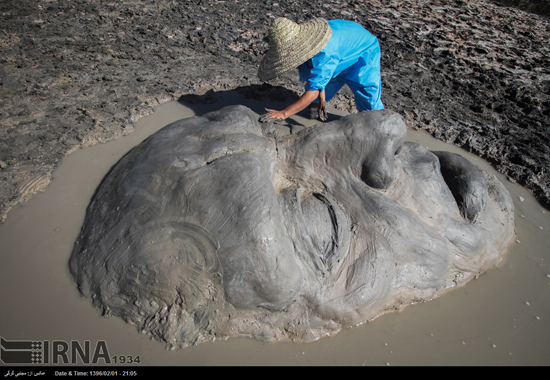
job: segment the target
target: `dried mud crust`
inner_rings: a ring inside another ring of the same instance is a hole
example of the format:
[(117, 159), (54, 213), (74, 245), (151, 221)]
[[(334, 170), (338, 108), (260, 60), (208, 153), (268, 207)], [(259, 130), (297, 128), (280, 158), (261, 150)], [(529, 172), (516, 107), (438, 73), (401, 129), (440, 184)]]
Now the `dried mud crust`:
[[(291, 73), (261, 87), (255, 73), (267, 46), (266, 33), (275, 16), (286, 16), (300, 23), (312, 17), (339, 18), (359, 22), (379, 38), (382, 50), (383, 100), (386, 106), (402, 115), (410, 128), (426, 130), (441, 140), (464, 147), (491, 161), (499, 171), (530, 189), (545, 206), (550, 205), (549, 149), (550, 101), (550, 23), (548, 17), (487, 1), (376, 1), (328, 0), (303, 3), (290, 1), (159, 1), (5, 0), (0, 3), (0, 217), (4, 219), (10, 209), (46, 187), (53, 171), (66, 155), (77, 149), (113, 139), (131, 132), (133, 121), (152, 112), (156, 105), (190, 94), (202, 95), (208, 92), (250, 87), (250, 97), (276, 86), (292, 94), (298, 91), (297, 75)], [(345, 91), (332, 102), (338, 108), (353, 111), (353, 97)]]

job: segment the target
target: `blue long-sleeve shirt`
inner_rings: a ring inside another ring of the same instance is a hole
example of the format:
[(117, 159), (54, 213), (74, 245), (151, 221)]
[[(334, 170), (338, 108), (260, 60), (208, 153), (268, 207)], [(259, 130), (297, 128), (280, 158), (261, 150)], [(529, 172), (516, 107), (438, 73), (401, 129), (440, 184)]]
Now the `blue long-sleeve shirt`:
[[(360, 25), (352, 21), (340, 20), (329, 20), (328, 22), (332, 30), (332, 35), (326, 46), (315, 56), (298, 67), (300, 77), (300, 81), (306, 81), (305, 90), (315, 91), (318, 90), (323, 91), (331, 79), (351, 68), (351, 72), (343, 73), (347, 76), (357, 76), (361, 73), (357, 72), (366, 61), (367, 65), (371, 60), (369, 56), (379, 53), (379, 46), (377, 38)], [(361, 58), (363, 58), (362, 64), (356, 65)]]

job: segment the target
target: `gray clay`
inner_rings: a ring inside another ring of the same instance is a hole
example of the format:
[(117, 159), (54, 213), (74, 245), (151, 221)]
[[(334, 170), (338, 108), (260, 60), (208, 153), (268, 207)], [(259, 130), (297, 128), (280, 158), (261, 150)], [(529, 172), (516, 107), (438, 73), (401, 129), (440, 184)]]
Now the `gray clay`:
[[(404, 142), (406, 127), (400, 116), (389, 110), (360, 113), (284, 136), (258, 122), (259, 116), (244, 106), (232, 106), (202, 116), (181, 120), (165, 127), (128, 153), (105, 177), (89, 207), (85, 222), (70, 261), (70, 268), (81, 292), (106, 314), (118, 316), (156, 338), (176, 347), (235, 336), (250, 336), (266, 340), (289, 339), (304, 341), (321, 338), (412, 303), (432, 299), (449, 289), (462, 284), (499, 263), (514, 235), (513, 204), (507, 191), (495, 177), (479, 170), (462, 158), (432, 153), (416, 143)], [(451, 177), (445, 174), (449, 165), (450, 172), (463, 174), (464, 183), (447, 185)], [(470, 205), (470, 198), (480, 199)]]
[(441, 172), (444, 179), (456, 200), (462, 215), (470, 220), (474, 220), (480, 212), (484, 209), (487, 196), (487, 181), (481, 170), (480, 170), (468, 160), (461, 156), (455, 153), (441, 151), (433, 152), (439, 159), (441, 166)]

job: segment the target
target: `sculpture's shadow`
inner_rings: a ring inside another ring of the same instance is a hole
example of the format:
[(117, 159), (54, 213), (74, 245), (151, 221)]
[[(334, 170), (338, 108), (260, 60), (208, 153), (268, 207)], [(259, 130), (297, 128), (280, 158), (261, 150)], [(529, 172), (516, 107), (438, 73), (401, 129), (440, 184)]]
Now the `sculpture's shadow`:
[[(244, 104), (257, 114), (261, 115), (266, 113), (266, 108), (271, 109), (282, 110), (296, 101), (300, 97), (297, 93), (284, 87), (267, 84), (255, 84), (251, 85), (238, 87), (234, 89), (218, 91), (210, 90), (201, 95), (193, 94), (183, 94), (178, 100), (179, 103), (189, 108), (197, 115), (201, 115), (227, 106)], [(298, 113), (293, 117), (284, 120), (292, 130), (300, 129), (321, 122), (314, 120), (308, 120), (308, 111), (307, 108)], [(330, 101), (328, 104), (328, 119), (324, 122), (330, 122), (340, 119), (343, 115), (335, 113), (336, 110), (330, 108)]]

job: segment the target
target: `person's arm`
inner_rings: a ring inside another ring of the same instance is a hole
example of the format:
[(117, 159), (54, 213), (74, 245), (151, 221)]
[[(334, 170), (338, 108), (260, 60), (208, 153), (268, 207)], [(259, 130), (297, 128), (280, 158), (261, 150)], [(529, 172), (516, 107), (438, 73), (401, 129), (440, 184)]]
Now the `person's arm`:
[(314, 91), (306, 91), (297, 101), (281, 111), (272, 110), (269, 112), (269, 116), (274, 119), (285, 119), (296, 114), (304, 109), (312, 103), (319, 96), (320, 90)]

